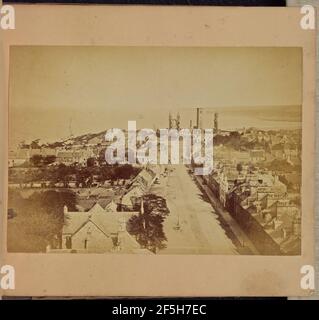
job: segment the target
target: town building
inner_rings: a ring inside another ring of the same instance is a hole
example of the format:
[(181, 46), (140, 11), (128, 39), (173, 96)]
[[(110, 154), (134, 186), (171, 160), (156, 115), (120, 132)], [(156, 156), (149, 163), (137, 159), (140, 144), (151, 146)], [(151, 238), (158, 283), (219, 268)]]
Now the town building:
[(9, 168), (19, 166), (30, 160), (30, 150), (28, 149), (19, 149), (16, 151), (10, 151), (9, 153), (8, 160), (8, 164)]
[(112, 252), (121, 253), (132, 253), (140, 251), (140, 247), (136, 240), (126, 231), (126, 225), (129, 219), (134, 215), (139, 214), (139, 212), (125, 212), (109, 211), (110, 207), (104, 209), (97, 202), (88, 212), (69, 212), (66, 206), (64, 208), (64, 224), (62, 232), (62, 250), (81, 253), (85, 252), (96, 253), (108, 253)]
[(158, 174), (153, 167), (147, 166), (134, 178), (132, 182), (128, 187), (128, 188), (123, 195), (121, 199), (121, 208), (127, 210), (134, 210), (139, 199), (141, 197), (148, 191), (153, 184), (156, 179)]
[(207, 177), (204, 178), (205, 182), (222, 204), (242, 227), (245, 231), (261, 254), (284, 254), (295, 255), (300, 254), (301, 247), (300, 234), (301, 227), (300, 223), (301, 219), (300, 206), (297, 205), (298, 201), (298, 196), (289, 196), (287, 186), (278, 178), (280, 177), (270, 171), (258, 169), (249, 169), (249, 165), (243, 165), (239, 168), (230, 162), (219, 162), (215, 163), (213, 172)]
[(93, 150), (89, 149), (84, 149), (82, 150), (61, 150), (57, 151), (57, 157), (56, 161), (59, 163), (65, 164), (66, 165), (70, 165), (76, 163), (83, 165), (86, 165), (88, 159), (94, 157), (94, 155)]

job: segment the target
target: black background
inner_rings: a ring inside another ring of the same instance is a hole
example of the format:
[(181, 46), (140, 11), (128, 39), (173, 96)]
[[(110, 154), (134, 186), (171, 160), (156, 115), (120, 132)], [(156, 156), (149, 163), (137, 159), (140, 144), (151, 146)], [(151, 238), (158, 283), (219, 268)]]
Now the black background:
[(70, 4), (74, 3), (89, 4), (125, 4), (136, 5), (140, 4), (157, 5), (192, 5), (227, 6), (286, 6), (286, 0), (50, 0), (52, 1), (44, 0), (4, 0), (3, 3), (55, 3)]

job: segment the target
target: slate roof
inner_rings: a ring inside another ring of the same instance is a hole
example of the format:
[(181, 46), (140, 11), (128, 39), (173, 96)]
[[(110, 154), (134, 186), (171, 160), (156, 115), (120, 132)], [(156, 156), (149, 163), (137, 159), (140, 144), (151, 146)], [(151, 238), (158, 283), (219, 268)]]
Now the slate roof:
[[(69, 212), (64, 215), (65, 222), (62, 233), (67, 234), (73, 235), (76, 233), (90, 221), (96, 225), (100, 230), (108, 236), (119, 231), (120, 223), (123, 222), (127, 222), (130, 217), (137, 214), (137, 212), (106, 212), (94, 210), (93, 212)], [(99, 207), (95, 207), (96, 210)]]

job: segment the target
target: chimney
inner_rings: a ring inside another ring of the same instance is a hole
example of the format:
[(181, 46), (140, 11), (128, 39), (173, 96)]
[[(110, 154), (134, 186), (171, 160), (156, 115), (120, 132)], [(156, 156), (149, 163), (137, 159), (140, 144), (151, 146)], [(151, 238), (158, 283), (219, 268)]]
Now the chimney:
[(63, 210), (64, 214), (67, 214), (68, 212), (68, 208), (65, 204)]

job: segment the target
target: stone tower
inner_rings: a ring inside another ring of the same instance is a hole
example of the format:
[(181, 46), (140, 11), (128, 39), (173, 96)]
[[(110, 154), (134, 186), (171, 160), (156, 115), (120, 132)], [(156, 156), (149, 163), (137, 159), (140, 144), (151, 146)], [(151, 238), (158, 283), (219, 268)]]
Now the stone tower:
[(173, 117), (171, 113), (169, 113), (169, 129), (178, 129), (179, 131), (180, 127), (180, 123), (181, 119), (179, 112), (176, 115), (176, 117)]
[(197, 108), (196, 111), (196, 128), (198, 129), (202, 129), (203, 125), (203, 108)]
[(214, 113), (214, 132), (217, 133), (218, 133), (219, 128), (218, 127), (218, 113)]

